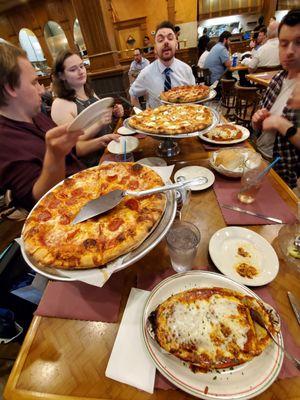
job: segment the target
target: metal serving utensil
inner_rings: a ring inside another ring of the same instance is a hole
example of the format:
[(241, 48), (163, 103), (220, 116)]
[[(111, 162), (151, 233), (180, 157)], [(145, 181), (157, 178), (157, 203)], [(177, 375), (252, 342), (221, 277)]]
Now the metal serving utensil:
[(293, 362), (297, 369), (300, 370), (300, 360), (296, 358), (292, 355), (280, 344), (279, 344), (277, 339), (273, 333), (269, 330), (264, 321), (262, 317), (256, 310), (252, 309), (251, 308), (250, 312), (252, 319), (265, 329), (276, 345), (283, 351), (285, 355), (289, 360)]
[(180, 182), (173, 184), (157, 187), (147, 190), (139, 191), (123, 190), (117, 189), (110, 192), (86, 203), (80, 210), (72, 222), (73, 225), (77, 223), (82, 222), (88, 219), (108, 211), (112, 209), (120, 203), (125, 196), (133, 196), (140, 197), (150, 195), (156, 193), (182, 188), (186, 186), (190, 186), (199, 185), (207, 183), (208, 179), (205, 177), (198, 177), (193, 179)]

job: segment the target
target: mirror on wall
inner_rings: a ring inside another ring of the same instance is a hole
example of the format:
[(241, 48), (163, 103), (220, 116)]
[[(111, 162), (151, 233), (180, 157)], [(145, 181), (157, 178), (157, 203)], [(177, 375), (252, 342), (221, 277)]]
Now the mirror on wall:
[(87, 52), (86, 47), (82, 33), (78, 19), (76, 18), (74, 22), (74, 27), (73, 31), (74, 39), (75, 44), (80, 55), (83, 57), (87, 55)]
[(58, 23), (57, 23), (53, 21), (48, 21), (45, 25), (44, 30), (44, 34), (48, 47), (53, 58), (55, 58), (57, 54), (60, 50), (67, 49), (69, 48), (69, 46), (67, 38), (63, 30)]
[(19, 40), (20, 44), (24, 51), (26, 51), (29, 60), (34, 66), (38, 75), (45, 75), (47, 68), (47, 64), (45, 59), (44, 54), (38, 39), (34, 33), (30, 29), (22, 28), (19, 33)]

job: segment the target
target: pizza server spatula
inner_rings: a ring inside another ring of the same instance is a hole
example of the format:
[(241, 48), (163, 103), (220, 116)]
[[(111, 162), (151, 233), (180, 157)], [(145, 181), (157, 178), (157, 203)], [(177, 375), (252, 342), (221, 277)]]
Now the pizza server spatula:
[(198, 177), (193, 179), (189, 180), (182, 181), (177, 183), (164, 186), (160, 187), (156, 187), (148, 190), (140, 191), (123, 190), (117, 189), (88, 202), (83, 206), (75, 217), (72, 222), (73, 225), (87, 220), (87, 219), (91, 218), (108, 211), (112, 209), (120, 203), (125, 196), (135, 196), (139, 197), (181, 188), (188, 186), (201, 185), (207, 183), (208, 179), (205, 177)]

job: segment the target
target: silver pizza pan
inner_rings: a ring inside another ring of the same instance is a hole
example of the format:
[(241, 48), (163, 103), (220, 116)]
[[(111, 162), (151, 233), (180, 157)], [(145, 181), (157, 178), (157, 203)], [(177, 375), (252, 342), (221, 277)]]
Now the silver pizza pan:
[(212, 124), (208, 127), (200, 131), (196, 131), (182, 134), (177, 134), (157, 133), (153, 133), (147, 132), (143, 130), (139, 130), (131, 127), (129, 123), (132, 117), (130, 117), (124, 120), (124, 126), (127, 128), (139, 133), (145, 134), (152, 137), (159, 139), (164, 139), (166, 138), (174, 140), (175, 139), (181, 139), (191, 137), (195, 137), (199, 135), (200, 133), (202, 134), (206, 133), (212, 129), (213, 129), (219, 124), (220, 118), (219, 113), (215, 110), (213, 108), (207, 107), (205, 107), (209, 109), (212, 114)]
[[(166, 205), (165, 210), (159, 222), (147, 238), (137, 248), (125, 255), (121, 256), (114, 261), (116, 264), (116, 270), (124, 269), (145, 256), (149, 252), (164, 238), (173, 222), (176, 215), (177, 204), (175, 191), (166, 192)], [(97, 268), (78, 270), (67, 270), (56, 268), (39, 266), (35, 262), (25, 251), (23, 237), (24, 226), (21, 235), (21, 239), (19, 242), (22, 255), (27, 264), (34, 270), (47, 278), (62, 281), (79, 281), (93, 276), (94, 272)], [(27, 218), (30, 218), (31, 214), (36, 207), (38, 207), (41, 200), (57, 187), (63, 183), (63, 180), (51, 189), (39, 200), (30, 213)], [(100, 268), (102, 269), (106, 267), (105, 266)]]

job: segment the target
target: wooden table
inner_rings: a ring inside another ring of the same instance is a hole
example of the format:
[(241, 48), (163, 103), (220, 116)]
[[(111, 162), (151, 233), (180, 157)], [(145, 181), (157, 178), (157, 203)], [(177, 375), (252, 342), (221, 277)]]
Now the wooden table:
[[(119, 324), (50, 318), (35, 316), (33, 320), (6, 386), (4, 393), (4, 399), (46, 399), (51, 400), (82, 399), (111, 399), (126, 400), (167, 399), (178, 400), (193, 399), (195, 398), (179, 390), (156, 390), (153, 395), (140, 391), (130, 386), (105, 378), (105, 371), (118, 329)], [(216, 271), (208, 255), (208, 243), (213, 233), (226, 225), (217, 202), (213, 189), (210, 188), (202, 192), (192, 192), (188, 218), (200, 228), (202, 238), (195, 265), (209, 265), (210, 269)], [(279, 273), (275, 280), (268, 285), (282, 317), (288, 324), (291, 333), (296, 343), (300, 346), (299, 326), (290, 306), (286, 294), (287, 290), (300, 294), (300, 280), (296, 270), (288, 265), (281, 259)], [(158, 273), (168, 267), (170, 263), (164, 240), (140, 261), (119, 273), (124, 274), (125, 282), (122, 292), (122, 299), (119, 317), (120, 322), (131, 287), (134, 285), (138, 269), (156, 269)], [(173, 159), (167, 160), (171, 163), (176, 162), (176, 170), (187, 165), (197, 165), (208, 166), (208, 156), (198, 138), (180, 140), (181, 153)], [(300, 393), (300, 377), (283, 380), (277, 380), (262, 394), (255, 398), (263, 400), (296, 400)], [(295, 213), (298, 199), (275, 173), (271, 171), (270, 178), (273, 186)], [(279, 255), (278, 245), (276, 238), (281, 225), (262, 225), (249, 227), (272, 243)], [(140, 158), (153, 155), (158, 142), (148, 137), (140, 141)]]
[(279, 72), (277, 69), (276, 71), (258, 72), (260, 73), (247, 74), (246, 77), (248, 80), (253, 82), (259, 85), (266, 87), (268, 86), (271, 80), (275, 74)]
[(236, 71), (247, 70), (248, 68), (248, 66), (240, 64), (237, 64), (239, 65), (229, 67), (228, 70), (228, 71), (232, 72)]

